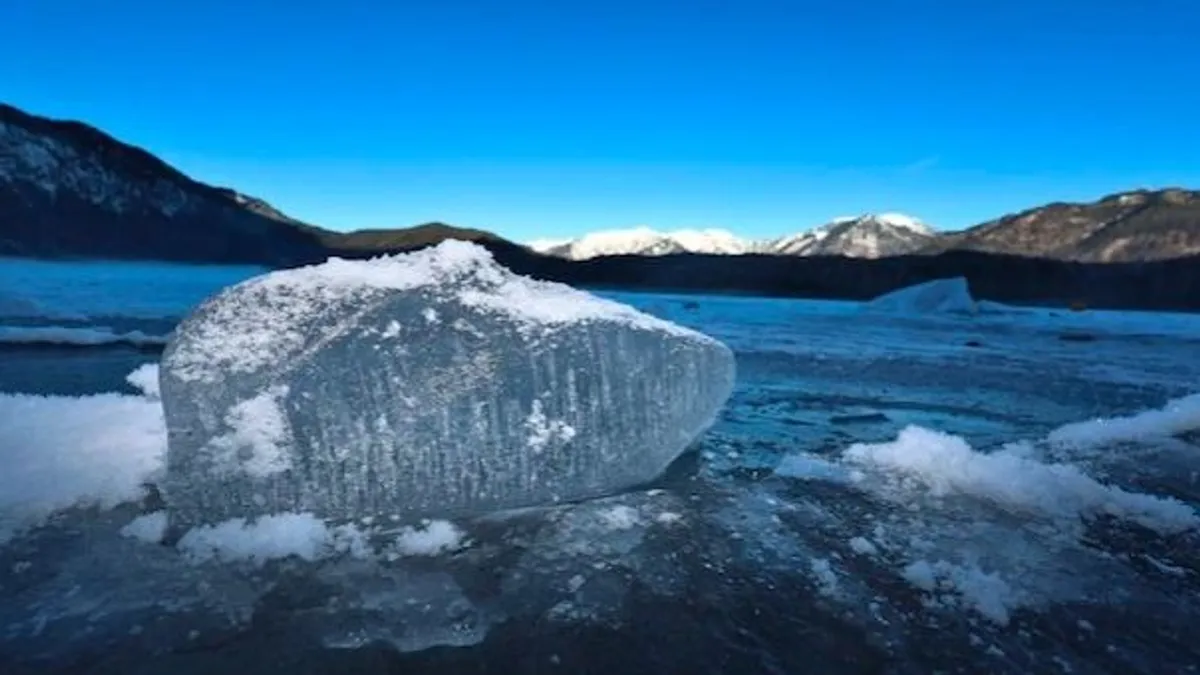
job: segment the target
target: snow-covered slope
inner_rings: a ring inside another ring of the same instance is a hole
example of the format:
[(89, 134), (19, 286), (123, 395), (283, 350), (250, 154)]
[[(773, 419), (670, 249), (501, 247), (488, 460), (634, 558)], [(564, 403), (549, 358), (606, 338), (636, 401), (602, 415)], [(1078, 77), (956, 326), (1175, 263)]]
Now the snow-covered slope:
[(935, 236), (933, 230), (917, 219), (900, 214), (888, 213), (839, 218), (815, 229), (774, 239), (760, 240), (742, 239), (725, 230), (715, 229), (659, 232), (647, 227), (597, 232), (572, 240), (537, 240), (527, 244), (533, 250), (574, 260), (616, 255), (662, 255), (683, 252), (732, 255), (750, 253), (767, 253), (781, 255), (836, 255), (871, 258), (910, 253), (929, 243)]
[(74, 256), (123, 259), (133, 258), (184, 261), (276, 263), (320, 259), (324, 251), (316, 233), (280, 213), (262, 201), (195, 181), (146, 151), (117, 140), (99, 130), (81, 123), (48, 119), (0, 103), (0, 254), (43, 257)]

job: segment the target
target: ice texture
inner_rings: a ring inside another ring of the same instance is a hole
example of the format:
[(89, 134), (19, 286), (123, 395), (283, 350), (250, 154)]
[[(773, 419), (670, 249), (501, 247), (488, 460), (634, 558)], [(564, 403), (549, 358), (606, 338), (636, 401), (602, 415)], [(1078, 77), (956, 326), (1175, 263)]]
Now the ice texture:
[(929, 281), (900, 289), (883, 295), (870, 301), (865, 307), (870, 311), (922, 314), (943, 313), (976, 314), (980, 309), (971, 295), (967, 281), (963, 276)]
[(714, 419), (731, 392), (736, 368), (731, 350), (710, 337), (564, 285), (537, 281), (509, 272), (478, 245), (450, 241), (417, 252), (363, 261), (333, 259), (319, 265), (270, 273), (233, 286), (202, 304), (178, 327), (161, 363), (159, 384), (170, 437), (164, 491), (173, 528), (295, 510), (333, 519), (385, 514), (419, 517), (459, 516), (599, 496), (645, 482), (660, 474)]

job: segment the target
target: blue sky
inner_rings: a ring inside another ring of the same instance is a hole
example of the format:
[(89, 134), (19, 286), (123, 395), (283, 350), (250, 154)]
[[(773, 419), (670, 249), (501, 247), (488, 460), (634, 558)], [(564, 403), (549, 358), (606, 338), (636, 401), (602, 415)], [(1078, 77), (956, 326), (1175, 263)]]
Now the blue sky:
[(721, 227), (752, 237), (799, 231), (839, 215), (885, 210), (909, 213), (948, 230), (1049, 201), (1089, 199), (1138, 186), (1200, 186), (1200, 49), (1194, 41), (1200, 6), (1195, 0), (1041, 0), (982, 3), (945, 0), (813, 2), (616, 0), (600, 3), (559, 0), (340, 2), (229, 0), (188, 3), (136, 0), (9, 0), (0, 4), (0, 98), (32, 112), (84, 120), (154, 152), (195, 177), (261, 196), (294, 216), (335, 229), (405, 226), (433, 219), (492, 230), (519, 240), (646, 224), (656, 228)]

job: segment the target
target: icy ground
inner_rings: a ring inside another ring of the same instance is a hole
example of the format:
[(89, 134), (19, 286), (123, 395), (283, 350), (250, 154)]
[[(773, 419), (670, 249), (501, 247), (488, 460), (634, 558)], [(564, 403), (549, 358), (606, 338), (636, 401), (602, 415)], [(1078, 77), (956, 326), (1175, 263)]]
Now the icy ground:
[(164, 437), (149, 367), (125, 382), (95, 382), (95, 390), (149, 391), (73, 398), (0, 395), (0, 527), (10, 534), (0, 549), (0, 672), (391, 672), (779, 672), (1188, 673), (1200, 665), (1200, 515), (1200, 317), (1035, 310), (983, 316), (872, 316), (851, 303), (612, 294), (640, 308), (715, 335), (737, 352), (740, 382), (722, 420), (656, 486), (608, 499), (465, 522), (320, 522), (300, 513), (193, 530), (174, 546), (156, 544), (163, 528), (157, 496), (141, 486), (160, 472)]

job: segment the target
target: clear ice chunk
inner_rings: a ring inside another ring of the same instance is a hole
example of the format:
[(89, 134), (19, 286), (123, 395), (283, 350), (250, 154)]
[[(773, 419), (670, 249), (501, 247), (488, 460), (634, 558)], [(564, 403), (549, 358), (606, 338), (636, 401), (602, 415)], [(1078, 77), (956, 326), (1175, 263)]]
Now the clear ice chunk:
[(161, 363), (160, 383), (169, 436), (164, 492), (173, 530), (240, 517), (299, 510), (332, 519), (381, 514), (421, 517), (461, 516), (605, 495), (654, 479), (715, 419), (731, 392), (736, 368), (732, 351), (713, 338), (567, 286), (518, 276), (495, 262), (486, 249), (473, 244), (449, 241), (414, 253), (362, 261), (331, 260), (319, 265), (269, 273), (229, 288), (200, 305), (176, 330)]

